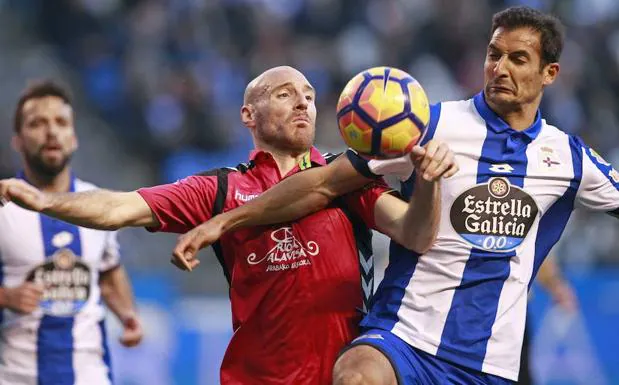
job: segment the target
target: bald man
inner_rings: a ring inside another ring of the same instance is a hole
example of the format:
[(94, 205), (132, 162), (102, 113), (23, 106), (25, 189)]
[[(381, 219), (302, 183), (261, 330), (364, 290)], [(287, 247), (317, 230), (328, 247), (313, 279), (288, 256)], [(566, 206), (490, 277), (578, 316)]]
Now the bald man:
[[(358, 324), (372, 292), (373, 273), (369, 227), (377, 229), (409, 248), (421, 252), (427, 250), (434, 240), (439, 220), (438, 178), (420, 183), (409, 205), (396, 197), (382, 180), (367, 179), (363, 188), (346, 196), (321, 211), (293, 222), (231, 231), (221, 238), (214, 248), (229, 282), (234, 334), (225, 355), (221, 370), (221, 384), (274, 384), (318, 385), (331, 383), (333, 365), (340, 350), (358, 335)], [(23, 207), (34, 210), (83, 226), (101, 229), (115, 229), (125, 226), (144, 226), (150, 231), (185, 233), (219, 213), (233, 209), (247, 202), (288, 176), (309, 168), (324, 166), (328, 160), (312, 146), (315, 133), (315, 91), (303, 74), (291, 67), (277, 67), (266, 71), (248, 84), (240, 113), (242, 121), (252, 136), (255, 146), (248, 163), (234, 168), (219, 169), (186, 178), (176, 183), (126, 192), (101, 191), (55, 195), (48, 195), (16, 180), (0, 180), (0, 194)], [(417, 149), (412, 161), (416, 163), (453, 163), (453, 154), (443, 145), (432, 141), (433, 151)]]

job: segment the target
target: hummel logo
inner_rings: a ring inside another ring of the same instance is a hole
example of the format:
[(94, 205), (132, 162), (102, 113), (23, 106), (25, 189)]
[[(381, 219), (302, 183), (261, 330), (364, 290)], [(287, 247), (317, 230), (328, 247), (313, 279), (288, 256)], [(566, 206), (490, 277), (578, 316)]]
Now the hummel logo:
[(493, 164), (489, 169), (490, 171), (500, 173), (511, 173), (514, 169), (513, 167), (508, 164), (504, 163), (506, 164)]

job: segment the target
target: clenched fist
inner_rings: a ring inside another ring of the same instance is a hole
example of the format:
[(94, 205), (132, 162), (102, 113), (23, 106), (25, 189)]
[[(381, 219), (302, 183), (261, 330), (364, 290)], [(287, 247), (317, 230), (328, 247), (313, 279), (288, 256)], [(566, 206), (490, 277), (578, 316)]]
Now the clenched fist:
[(26, 314), (31, 313), (39, 307), (39, 302), (43, 294), (43, 286), (29, 282), (26, 282), (15, 288), (3, 288), (2, 300), (0, 304), (2, 307), (7, 308), (19, 313)]

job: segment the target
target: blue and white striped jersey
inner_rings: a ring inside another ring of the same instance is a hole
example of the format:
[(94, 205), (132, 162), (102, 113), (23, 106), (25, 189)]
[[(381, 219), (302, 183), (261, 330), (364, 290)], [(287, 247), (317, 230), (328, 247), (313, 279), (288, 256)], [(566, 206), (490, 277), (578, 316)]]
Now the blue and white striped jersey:
[[(414, 347), (460, 365), (517, 381), (526, 314), (527, 291), (547, 253), (558, 240), (575, 206), (615, 214), (619, 213), (619, 173), (577, 137), (568, 135), (541, 119), (539, 111), (533, 125), (522, 133), (512, 129), (489, 108), (481, 93), (469, 100), (442, 103), (431, 107), (431, 122), (423, 142), (433, 138), (446, 142), (456, 155), (461, 170), (454, 177), (442, 181), (442, 207), (441, 222), (437, 242), (426, 254), (418, 255), (392, 242), (389, 262), (384, 279), (377, 290), (371, 310), (362, 323), (363, 327), (389, 330)], [(358, 171), (389, 170), (389, 162), (396, 164), (395, 169), (401, 171), (401, 160), (367, 161), (349, 155)], [(403, 184), (403, 195), (409, 197), (414, 186), (411, 178)]]
[[(45, 290), (39, 309), (28, 315), (19, 314), (8, 309), (0, 309), (0, 385), (111, 385), (111, 377), (104, 319), (105, 312), (101, 299), (98, 282), (100, 273), (119, 265), (119, 252), (115, 232), (100, 231), (78, 227), (35, 212), (25, 210), (12, 203), (7, 203), (0, 211), (0, 282), (3, 287), (15, 287), (27, 280), (44, 284)], [(72, 178), (72, 191), (84, 191), (94, 189), (92, 184)]]

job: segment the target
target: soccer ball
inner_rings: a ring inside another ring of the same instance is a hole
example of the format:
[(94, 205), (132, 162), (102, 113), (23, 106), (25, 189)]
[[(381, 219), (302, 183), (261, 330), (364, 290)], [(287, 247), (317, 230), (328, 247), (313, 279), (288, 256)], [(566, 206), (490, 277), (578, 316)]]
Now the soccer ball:
[(375, 158), (395, 158), (409, 153), (419, 140), (429, 122), (430, 112), (427, 96), (418, 81), (404, 71), (389, 67), (375, 67), (359, 73), (350, 80), (342, 91), (337, 106), (337, 116), (340, 133), (348, 146), (361, 154)]

